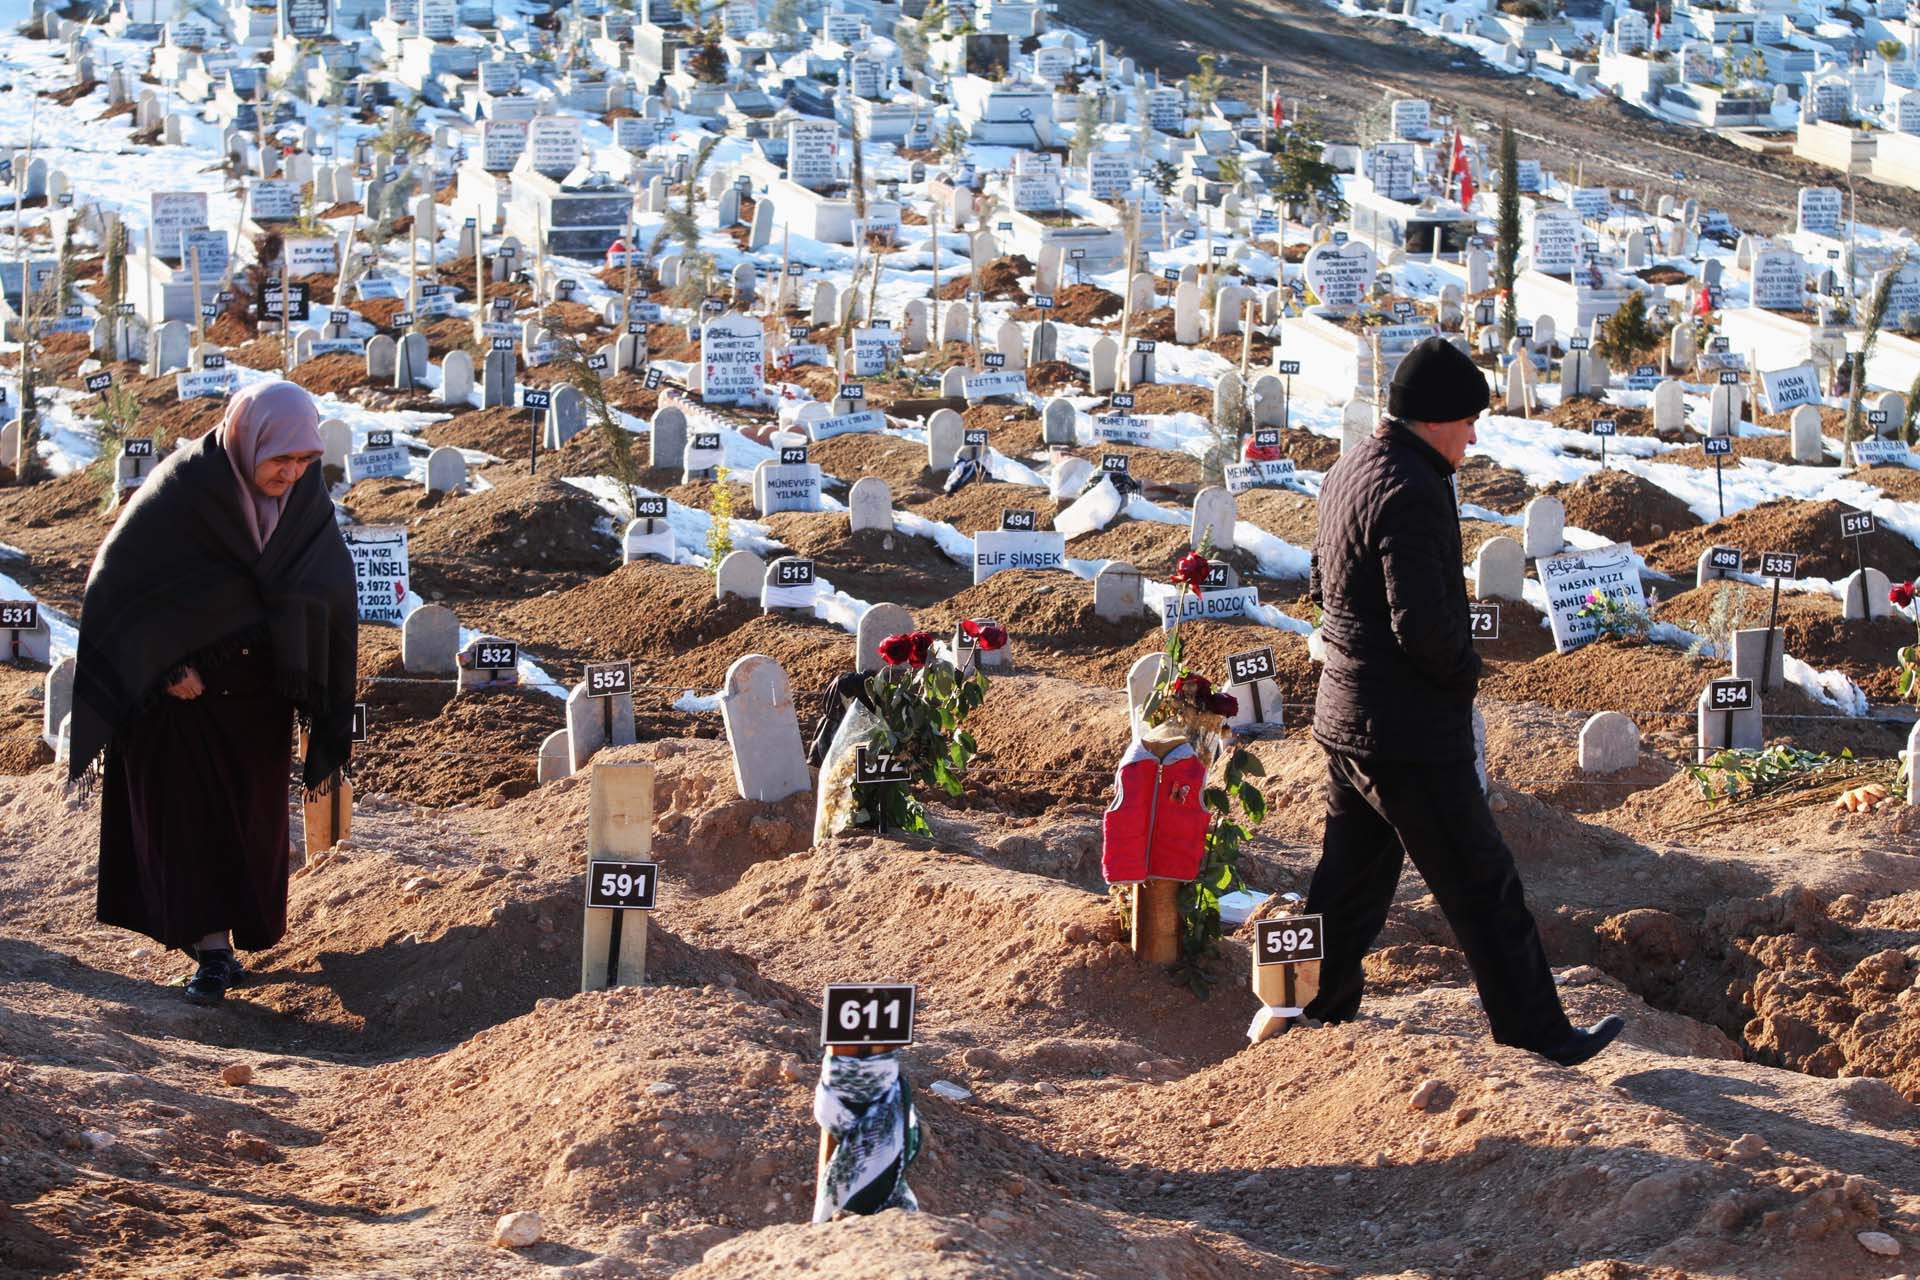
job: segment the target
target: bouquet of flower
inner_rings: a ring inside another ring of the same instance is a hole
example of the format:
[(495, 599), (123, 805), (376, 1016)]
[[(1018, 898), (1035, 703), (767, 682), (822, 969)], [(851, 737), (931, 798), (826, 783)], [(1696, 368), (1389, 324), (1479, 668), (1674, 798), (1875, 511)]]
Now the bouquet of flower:
[(1574, 616), (1593, 620), (1598, 635), (1631, 638), (1646, 635), (1650, 622), (1647, 614), (1595, 589), (1588, 593), (1584, 602)]

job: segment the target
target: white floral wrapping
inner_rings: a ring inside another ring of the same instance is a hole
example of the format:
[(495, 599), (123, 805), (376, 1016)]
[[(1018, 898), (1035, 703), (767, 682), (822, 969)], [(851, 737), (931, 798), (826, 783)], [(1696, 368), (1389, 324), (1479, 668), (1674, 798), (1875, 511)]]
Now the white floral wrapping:
[(814, 1113), (819, 1126), (837, 1142), (819, 1178), (812, 1222), (824, 1224), (841, 1213), (872, 1214), (890, 1208), (917, 1211), (917, 1202), (906, 1180), (906, 1170), (922, 1145), (919, 1123), (897, 1050), (866, 1057), (827, 1054), (815, 1094)]

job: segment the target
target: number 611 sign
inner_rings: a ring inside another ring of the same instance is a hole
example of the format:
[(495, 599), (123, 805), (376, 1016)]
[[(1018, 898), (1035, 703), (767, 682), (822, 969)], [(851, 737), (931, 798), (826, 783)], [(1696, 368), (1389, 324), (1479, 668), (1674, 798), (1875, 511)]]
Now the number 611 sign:
[(822, 1046), (903, 1046), (912, 1043), (916, 988), (914, 984), (827, 984), (823, 1001), (822, 1028)]

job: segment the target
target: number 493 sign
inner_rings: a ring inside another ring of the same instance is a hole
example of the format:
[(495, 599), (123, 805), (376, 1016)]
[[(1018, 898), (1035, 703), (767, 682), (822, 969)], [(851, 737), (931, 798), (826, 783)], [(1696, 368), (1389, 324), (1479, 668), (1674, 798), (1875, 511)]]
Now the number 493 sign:
[(913, 984), (828, 984), (823, 998), (822, 1039), (823, 1046), (903, 1046), (912, 1043), (916, 988)]

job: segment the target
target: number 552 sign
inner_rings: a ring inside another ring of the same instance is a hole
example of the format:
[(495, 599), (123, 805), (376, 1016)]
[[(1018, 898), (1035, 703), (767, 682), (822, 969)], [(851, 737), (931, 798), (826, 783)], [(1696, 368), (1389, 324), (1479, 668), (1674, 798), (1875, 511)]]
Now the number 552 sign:
[(827, 984), (823, 1001), (822, 1042), (824, 1046), (902, 1046), (911, 1043), (916, 989), (913, 984)]

